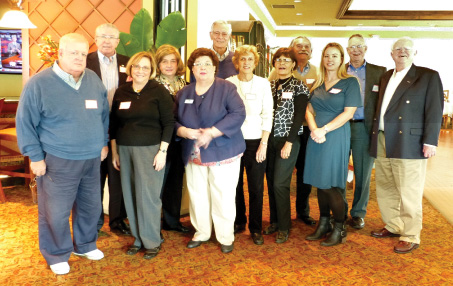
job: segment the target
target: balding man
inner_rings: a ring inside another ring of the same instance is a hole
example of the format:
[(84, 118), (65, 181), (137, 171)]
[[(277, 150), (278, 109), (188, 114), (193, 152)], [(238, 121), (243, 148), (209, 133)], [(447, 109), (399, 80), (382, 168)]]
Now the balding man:
[(417, 51), (411, 38), (405, 37), (397, 40), (392, 47), (391, 55), (395, 63), (395, 69), (390, 70), (384, 74), (381, 80), (379, 91), (379, 98), (373, 127), (371, 147), (371, 155), (376, 158), (376, 193), (379, 206), (385, 227), (377, 231), (370, 232), (372, 236), (377, 238), (394, 237), (400, 237), (394, 248), (395, 253), (408, 253), (419, 247), (422, 224), (422, 202), (426, 171), (427, 159), (435, 155), (441, 126), (443, 107), (443, 87), (438, 72), (430, 69), (414, 65), (413, 61)]
[[(111, 108), (113, 97), (118, 86), (125, 83), (127, 79), (126, 68), (129, 57), (117, 54), (116, 49), (119, 43), (119, 36), (120, 32), (116, 26), (108, 22), (97, 27), (95, 33), (95, 42), (98, 50), (89, 54), (87, 58), (87, 67), (95, 72), (102, 81), (107, 90), (107, 96), (110, 108)], [(106, 178), (108, 179), (109, 199), (108, 209), (109, 211), (109, 225), (111, 230), (127, 235), (131, 234), (129, 226), (124, 221), (127, 217), (123, 197), (121, 185), (120, 174), (112, 165), (112, 156), (110, 151), (106, 160), (102, 162), (100, 170), (101, 174), (100, 182), (101, 186), (101, 201), (104, 194), (104, 189)], [(104, 224), (104, 215), (102, 211), (97, 228), (99, 232)]]
[[(371, 174), (374, 162), (374, 158), (370, 157), (369, 150), (374, 113), (377, 105), (380, 78), (386, 71), (385, 67), (372, 64), (365, 60), (365, 55), (367, 48), (363, 35), (355, 34), (349, 37), (347, 51), (351, 60), (346, 65), (347, 72), (351, 75), (356, 76), (360, 82), (361, 92), (362, 107), (358, 107), (350, 121), (351, 135), (351, 146), (354, 169), (355, 183), (354, 197), (351, 210), (350, 209), (351, 218), (349, 221), (350, 226), (356, 229), (362, 229), (365, 225), (365, 217), (369, 198)], [(346, 213), (348, 208), (346, 207)]]
[[(67, 274), (70, 269), (68, 262), (71, 253), (93, 260), (103, 259), (104, 255), (96, 246), (97, 236), (96, 225), (101, 211), (99, 173), (100, 163), (107, 155), (109, 109), (104, 86), (96, 74), (85, 68), (89, 46), (87, 41), (81, 34), (66, 34), (60, 39), (58, 55), (59, 59), (52, 67), (33, 76), (25, 86), (22, 92), (16, 118), (18, 143), (21, 153), (30, 158), (32, 172), (37, 176), (38, 194), (39, 247), (41, 252), (54, 274)], [(72, 239), (69, 220), (72, 209)]]

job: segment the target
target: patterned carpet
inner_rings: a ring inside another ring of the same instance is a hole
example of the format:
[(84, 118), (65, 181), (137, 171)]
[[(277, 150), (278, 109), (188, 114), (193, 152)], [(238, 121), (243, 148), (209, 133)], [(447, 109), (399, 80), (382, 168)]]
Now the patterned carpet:
[[(308, 242), (303, 238), (315, 229), (305, 225), (300, 220), (294, 220), (289, 241), (280, 245), (275, 244), (275, 235), (265, 236), (265, 244), (261, 246), (254, 245), (247, 231), (236, 236), (234, 252), (227, 254), (221, 253), (219, 245), (213, 235), (210, 242), (191, 250), (186, 248), (187, 242), (191, 239), (192, 233), (187, 235), (171, 232), (164, 232), (165, 241), (158, 256), (148, 261), (142, 258), (143, 252), (133, 256), (124, 255), (128, 245), (133, 242), (131, 237), (118, 235), (109, 231), (107, 219), (103, 229), (108, 234), (99, 238), (98, 246), (107, 256), (101, 261), (92, 261), (72, 255), (69, 261), (71, 272), (67, 275), (59, 276), (52, 274), (38, 250), (37, 205), (32, 204), (29, 190), (22, 187), (4, 189), (8, 202), (0, 205), (0, 285), (372, 285), (453, 285), (453, 227), (424, 199), (424, 226), (420, 248), (410, 254), (401, 255), (393, 253), (393, 247), (398, 238), (378, 239), (372, 238), (369, 234), (371, 230), (381, 228), (382, 224), (376, 200), (373, 183), (365, 229), (357, 230), (348, 229), (347, 243), (334, 247), (321, 247), (318, 242)], [(313, 217), (318, 218), (316, 192), (309, 198)], [(269, 214), (266, 194), (265, 198), (264, 227), (269, 224)], [(292, 193), (292, 213), (295, 218), (294, 200), (296, 193)], [(189, 217), (183, 219), (185, 225), (190, 225)], [(348, 199), (351, 203), (352, 196), (349, 190)]]

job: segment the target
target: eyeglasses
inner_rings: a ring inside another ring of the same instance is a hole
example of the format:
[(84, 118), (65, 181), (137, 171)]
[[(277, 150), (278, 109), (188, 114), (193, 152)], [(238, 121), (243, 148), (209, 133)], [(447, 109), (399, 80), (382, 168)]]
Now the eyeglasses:
[(398, 48), (394, 48), (393, 51), (400, 52), (402, 52), (404, 50), (405, 52), (409, 52), (413, 49), (409, 47), (396, 47)]
[(214, 65), (210, 62), (200, 63), (201, 62), (197, 62), (192, 65), (196, 67), (202, 66), (209, 67), (213, 66)]
[(364, 48), (367, 46), (365, 45), (354, 45), (347, 47), (350, 49), (359, 49)]
[(210, 33), (212, 33), (217, 37), (222, 36), (223, 38), (227, 38), (229, 34), (230, 33), (225, 32), (213, 31)]
[(108, 35), (103, 35), (101, 36), (97, 36), (97, 38), (100, 38), (104, 40), (115, 40), (120, 38), (114, 36)]
[(145, 72), (147, 72), (151, 70), (151, 68), (147, 66), (132, 65), (132, 69), (137, 71), (141, 70)]
[(292, 62), (292, 59), (288, 58), (277, 58), (275, 61), (279, 63), (288, 63)]
[(87, 57), (87, 53), (81, 52), (83, 53), (76, 51), (71, 51), (69, 52), (68, 52), (71, 56), (76, 57), (80, 55), (85, 58)]

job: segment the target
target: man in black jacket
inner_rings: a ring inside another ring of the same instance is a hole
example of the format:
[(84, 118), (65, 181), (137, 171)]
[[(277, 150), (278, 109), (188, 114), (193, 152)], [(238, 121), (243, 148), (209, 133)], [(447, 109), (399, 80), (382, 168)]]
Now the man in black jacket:
[[(95, 72), (101, 79), (107, 89), (109, 106), (111, 107), (114, 94), (118, 86), (126, 82), (127, 76), (125, 72), (129, 57), (117, 54), (115, 50), (119, 43), (119, 30), (113, 24), (107, 23), (101, 25), (96, 28), (95, 40), (98, 50), (89, 54), (87, 58), (87, 67)], [(111, 230), (118, 231), (123, 234), (130, 234), (130, 230), (128, 225), (123, 221), (127, 216), (124, 204), (121, 186), (120, 173), (112, 166), (111, 147), (109, 143), (109, 151), (107, 159), (102, 162), (101, 167), (101, 201), (104, 193), (104, 188), (106, 177), (108, 177), (109, 195), (109, 223)], [(98, 232), (104, 224), (104, 215), (102, 211), (98, 224)]]

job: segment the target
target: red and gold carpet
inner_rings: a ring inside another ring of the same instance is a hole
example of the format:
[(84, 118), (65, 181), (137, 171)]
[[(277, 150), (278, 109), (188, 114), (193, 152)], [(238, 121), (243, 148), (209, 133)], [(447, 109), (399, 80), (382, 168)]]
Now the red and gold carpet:
[[(0, 205), (0, 285), (453, 285), (453, 227), (424, 199), (424, 228), (421, 236), (422, 240), (420, 248), (409, 254), (395, 254), (392, 250), (398, 238), (378, 239), (369, 236), (370, 231), (382, 227), (373, 184), (365, 228), (361, 230), (348, 230), (347, 242), (338, 246), (326, 248), (320, 246), (319, 242), (310, 242), (303, 239), (315, 229), (307, 226), (298, 220), (294, 219), (288, 242), (279, 245), (275, 243), (275, 235), (265, 236), (265, 243), (261, 246), (254, 245), (247, 231), (236, 236), (234, 252), (227, 254), (221, 253), (219, 245), (213, 236), (210, 242), (194, 249), (187, 249), (186, 245), (193, 233), (187, 235), (171, 232), (164, 232), (165, 241), (158, 256), (150, 261), (142, 259), (143, 253), (128, 257), (125, 252), (133, 237), (118, 235), (109, 231), (107, 220), (103, 229), (109, 234), (98, 239), (98, 247), (106, 254), (102, 261), (92, 261), (72, 255), (69, 261), (72, 270), (68, 275), (58, 276), (53, 274), (40, 254), (38, 246), (37, 205), (33, 205), (28, 189), (17, 187), (5, 190), (8, 202)], [(318, 218), (316, 191), (310, 198), (312, 217)], [(264, 226), (269, 224), (268, 201), (265, 195)], [(293, 191), (292, 196), (292, 214), (295, 218), (294, 204), (295, 196)], [(191, 225), (187, 216), (183, 221), (185, 225)], [(353, 195), (348, 190), (348, 198), (350, 203)]]

